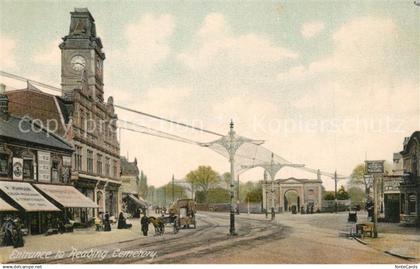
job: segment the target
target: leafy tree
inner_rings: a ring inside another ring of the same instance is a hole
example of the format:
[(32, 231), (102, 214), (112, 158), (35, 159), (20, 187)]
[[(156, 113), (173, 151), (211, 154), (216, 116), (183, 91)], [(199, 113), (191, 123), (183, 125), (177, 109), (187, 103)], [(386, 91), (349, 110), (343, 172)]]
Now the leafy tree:
[(141, 170), (140, 174), (139, 183), (139, 195), (144, 198), (146, 198), (148, 193), (147, 176)]
[(205, 196), (205, 202), (208, 203), (208, 190), (213, 187), (217, 185), (220, 181), (221, 180), (219, 174), (215, 171), (209, 166), (199, 166), (196, 170), (192, 171), (189, 172), (186, 176), (186, 181), (192, 184), (195, 190), (196, 189), (202, 190)]
[(335, 196), (334, 192), (330, 191), (325, 191), (324, 194), (324, 200), (335, 200)]
[(230, 172), (227, 172), (223, 173), (223, 174), (221, 178), (222, 183), (223, 182), (226, 189), (230, 189), (231, 177), (231, 176)]
[(364, 190), (359, 187), (355, 186), (348, 188), (348, 191), (352, 204), (362, 204), (365, 200), (365, 195)]
[(245, 201), (254, 202), (254, 203), (258, 202), (262, 202), (263, 197), (262, 194), (262, 188), (260, 184), (259, 187), (257, 187), (251, 190), (246, 194)]
[(156, 190), (155, 187), (153, 185), (149, 185), (151, 186), (148, 186), (147, 197), (145, 198), (153, 204), (155, 204), (156, 198), (156, 192), (155, 194)]
[(198, 191), (196, 194), (196, 198), (198, 203), (207, 203), (205, 202), (212, 203), (228, 203), (230, 200), (230, 192), (224, 188), (218, 187), (214, 188), (210, 188), (208, 191), (207, 196), (207, 202), (206, 199), (206, 194), (202, 191)]
[(365, 174), (365, 164), (361, 163), (362, 164), (359, 164), (354, 168), (350, 177), (349, 185), (350, 189), (352, 187), (361, 187), (364, 189), (365, 193), (365, 195), (368, 195), (370, 191), (370, 186), (366, 180), (364, 176)]
[(349, 193), (345, 190), (344, 186), (341, 186), (337, 192), (337, 199), (340, 200), (346, 200), (350, 198)]

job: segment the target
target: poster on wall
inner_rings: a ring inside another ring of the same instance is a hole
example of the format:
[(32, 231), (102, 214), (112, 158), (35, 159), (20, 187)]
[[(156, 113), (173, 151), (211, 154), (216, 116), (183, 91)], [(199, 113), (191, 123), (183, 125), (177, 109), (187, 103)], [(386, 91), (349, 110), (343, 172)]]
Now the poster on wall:
[(39, 174), (38, 181), (41, 182), (50, 182), (51, 180), (51, 159), (50, 152), (40, 151), (38, 151), (38, 176)]
[(13, 180), (23, 180), (23, 159), (19, 158), (13, 158)]
[(71, 157), (65, 156), (63, 156), (63, 166), (68, 167), (72, 166), (71, 165)]

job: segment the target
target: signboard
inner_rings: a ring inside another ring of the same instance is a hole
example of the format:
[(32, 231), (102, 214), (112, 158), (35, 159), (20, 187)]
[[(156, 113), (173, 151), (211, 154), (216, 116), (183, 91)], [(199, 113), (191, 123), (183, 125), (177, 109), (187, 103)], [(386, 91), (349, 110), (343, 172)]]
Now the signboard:
[(38, 156), (38, 181), (41, 182), (51, 182), (51, 159), (50, 152), (40, 151), (37, 152)]
[(19, 158), (13, 158), (13, 167), (12, 172), (13, 176), (13, 180), (23, 180), (23, 159)]
[(366, 165), (366, 170), (368, 174), (383, 174), (384, 172), (384, 160), (377, 160), (373, 161), (365, 161)]
[(71, 157), (65, 156), (63, 156), (63, 166), (65, 166), (70, 167), (71, 165)]
[(383, 185), (384, 193), (398, 193), (400, 192), (399, 188), (400, 184), (403, 180), (403, 178), (401, 177), (389, 177), (385, 176), (383, 179)]
[(3, 192), (17, 203), (27, 211), (29, 212), (44, 211), (60, 211), (44, 197), (32, 187), (29, 183), (19, 182), (6, 182), (8, 181), (0, 182), (0, 188)]

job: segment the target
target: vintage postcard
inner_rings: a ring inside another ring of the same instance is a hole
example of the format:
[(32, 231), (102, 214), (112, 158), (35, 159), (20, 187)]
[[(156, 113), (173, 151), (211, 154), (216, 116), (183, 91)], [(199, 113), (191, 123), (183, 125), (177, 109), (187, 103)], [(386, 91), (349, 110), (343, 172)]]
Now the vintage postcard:
[(279, 264), (290, 267), (303, 264), (315, 267), (334, 264), (416, 269), (420, 261), (420, 0), (313, 1), (293, 0), (178, 0), (100, 1), (0, 0), (0, 262), (4, 268), (36, 268), (86, 264), (91, 266), (133, 264)]

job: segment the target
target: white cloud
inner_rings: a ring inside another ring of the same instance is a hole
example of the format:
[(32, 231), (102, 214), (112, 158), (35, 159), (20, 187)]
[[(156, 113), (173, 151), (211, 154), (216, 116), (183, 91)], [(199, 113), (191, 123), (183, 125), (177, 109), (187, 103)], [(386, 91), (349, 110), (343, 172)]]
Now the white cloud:
[(301, 32), (302, 36), (306, 38), (311, 38), (317, 35), (323, 31), (325, 27), (324, 23), (322, 22), (309, 22), (311, 23), (306, 23), (302, 25)]
[(110, 53), (111, 60), (114, 64), (118, 64), (122, 62), (127, 65), (134, 66), (140, 71), (146, 73), (153, 69), (155, 65), (166, 59), (170, 52), (170, 47), (168, 43), (169, 39), (172, 35), (174, 30), (175, 24), (173, 17), (168, 14), (159, 15), (147, 14), (142, 16), (139, 20), (126, 26), (124, 32), (124, 36), (127, 46), (122, 49), (116, 49)]
[(191, 69), (204, 69), (214, 64), (218, 63), (225, 66), (234, 65), (238, 67), (245, 66), (253, 66), (257, 64), (278, 62), (281, 60), (289, 58), (294, 59), (298, 57), (298, 54), (288, 49), (276, 45), (267, 37), (251, 33), (236, 36), (231, 33), (230, 28), (223, 15), (216, 13), (212, 13), (207, 16), (204, 21), (202, 26), (198, 31), (196, 44), (193, 48), (178, 55), (178, 59)]
[(346, 75), (348, 79), (364, 80), (368, 77), (377, 76), (383, 76), (390, 73), (392, 68), (392, 63), (399, 53), (401, 47), (399, 44), (398, 35), (396, 26), (392, 20), (382, 18), (362, 17), (354, 20), (344, 25), (340, 28), (332, 35), (333, 49), (333, 53), (326, 57), (317, 61), (311, 63), (306, 66), (301, 65), (290, 68), (289, 70), (278, 75), (278, 80), (300, 80), (313, 78), (322, 73), (331, 75), (331, 72), (339, 72)]
[(35, 53), (33, 57), (33, 61), (38, 64), (57, 66), (60, 66), (61, 62), (61, 54), (60, 50), (58, 46), (61, 42), (58, 40), (54, 40), (46, 45), (40, 50), (36, 52)]
[(7, 69), (16, 67), (15, 51), (17, 46), (17, 42), (16, 40), (5, 35), (0, 35), (0, 69), (3, 70), (7, 71)]

